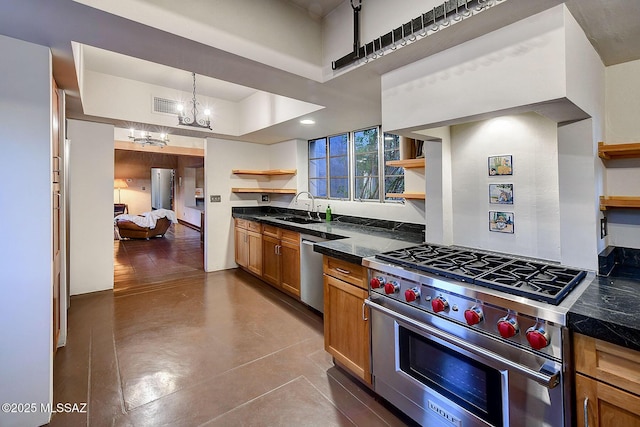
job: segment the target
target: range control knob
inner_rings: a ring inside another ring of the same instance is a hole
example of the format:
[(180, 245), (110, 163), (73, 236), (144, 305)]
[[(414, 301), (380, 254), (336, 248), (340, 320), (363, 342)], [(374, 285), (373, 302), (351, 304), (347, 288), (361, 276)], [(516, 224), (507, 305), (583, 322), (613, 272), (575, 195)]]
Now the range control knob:
[(444, 297), (438, 296), (434, 298), (433, 298), (431, 302), (432, 307), (435, 313), (441, 312), (448, 308), (448, 302), (443, 298)]
[(386, 279), (384, 277), (380, 276), (375, 276), (377, 277), (373, 277), (370, 281), (370, 285), (372, 289), (376, 289), (381, 287), (385, 285), (386, 281)]
[(550, 341), (549, 333), (545, 330), (543, 325), (535, 325), (526, 330), (526, 337), (531, 347), (536, 350), (539, 350), (549, 345)]
[(472, 326), (477, 324), (481, 322), (483, 319), (483, 313), (482, 311), (479, 307), (475, 306), (471, 308), (466, 310), (465, 309), (464, 316), (466, 321), (468, 325)]
[(391, 294), (396, 293), (400, 291), (400, 285), (395, 281), (389, 281), (384, 285), (384, 289), (386, 294)]
[(499, 319), (497, 323), (498, 330), (500, 334), (503, 338), (510, 338), (514, 336), (519, 333), (519, 326), (515, 318), (508, 316), (506, 316)]
[(416, 299), (420, 298), (420, 290), (417, 286), (412, 288), (405, 291), (405, 298), (407, 302), (411, 302), (416, 301)]

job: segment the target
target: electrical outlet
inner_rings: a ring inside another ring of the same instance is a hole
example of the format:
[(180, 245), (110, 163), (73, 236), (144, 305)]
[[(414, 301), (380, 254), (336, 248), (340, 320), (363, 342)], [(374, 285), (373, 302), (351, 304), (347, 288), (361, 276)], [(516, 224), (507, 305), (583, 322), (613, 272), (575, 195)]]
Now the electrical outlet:
[(264, 193), (261, 197), (261, 201), (264, 202), (269, 202), (269, 195), (265, 194)]
[(210, 202), (212, 203), (217, 202), (221, 202), (221, 195), (210, 195)]
[(600, 219), (600, 232), (601, 238), (603, 238), (608, 235), (607, 224), (607, 219), (606, 217)]

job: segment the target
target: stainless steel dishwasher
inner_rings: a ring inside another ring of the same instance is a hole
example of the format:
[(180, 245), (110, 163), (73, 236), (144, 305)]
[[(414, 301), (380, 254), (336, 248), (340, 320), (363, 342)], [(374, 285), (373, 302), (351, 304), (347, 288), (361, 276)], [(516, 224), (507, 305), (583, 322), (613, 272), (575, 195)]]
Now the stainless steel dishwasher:
[(300, 237), (301, 241), (300, 250), (300, 294), (302, 302), (323, 313), (323, 255), (317, 252), (314, 252), (313, 247), (314, 243), (324, 242), (328, 240), (316, 236), (301, 234)]

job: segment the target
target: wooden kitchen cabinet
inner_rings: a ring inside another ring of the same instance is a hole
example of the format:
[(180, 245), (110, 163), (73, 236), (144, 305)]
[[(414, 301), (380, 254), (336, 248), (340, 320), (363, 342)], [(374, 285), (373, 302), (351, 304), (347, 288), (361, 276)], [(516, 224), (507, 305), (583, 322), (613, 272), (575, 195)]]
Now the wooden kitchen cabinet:
[(612, 427), (640, 427), (640, 352), (632, 350), (579, 334), (575, 334), (573, 340), (576, 371), (576, 425), (581, 426), (587, 425), (585, 421), (585, 407), (589, 426)]
[(263, 263), (262, 251), (263, 245), (262, 240), (261, 225), (258, 223), (241, 219), (235, 219), (235, 260), (238, 265), (246, 269), (257, 276), (262, 276), (262, 261)]
[(269, 283), (299, 298), (300, 296), (300, 237), (299, 233), (269, 225), (264, 225), (263, 234), (263, 269), (262, 278)]
[(366, 281), (366, 270), (361, 266), (325, 256), (324, 261), (324, 336), (325, 350), (330, 353), (339, 364), (350, 371), (367, 384), (371, 386), (370, 357), (370, 325), (368, 320), (369, 312), (364, 302), (368, 295), (368, 289)]

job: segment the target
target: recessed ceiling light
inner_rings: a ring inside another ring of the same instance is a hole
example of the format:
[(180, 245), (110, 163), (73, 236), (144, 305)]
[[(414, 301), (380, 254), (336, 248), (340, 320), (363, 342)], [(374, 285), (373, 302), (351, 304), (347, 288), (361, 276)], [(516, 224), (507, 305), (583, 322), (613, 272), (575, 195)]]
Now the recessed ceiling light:
[(306, 125), (310, 125), (315, 124), (315, 121), (310, 119), (304, 119), (299, 121), (301, 122), (299, 123)]

